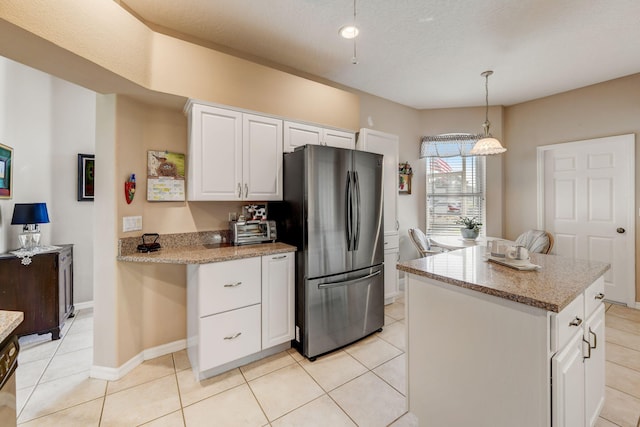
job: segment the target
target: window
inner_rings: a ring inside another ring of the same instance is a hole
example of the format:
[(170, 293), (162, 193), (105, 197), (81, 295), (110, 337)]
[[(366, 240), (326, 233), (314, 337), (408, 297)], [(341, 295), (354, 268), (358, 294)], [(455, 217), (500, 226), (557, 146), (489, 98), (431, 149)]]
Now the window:
[[(460, 235), (459, 226), (455, 222), (462, 216), (475, 217), (485, 225), (485, 158), (481, 156), (472, 156), (464, 157), (458, 156), (456, 157), (426, 157), (426, 230), (428, 234), (443, 235)], [(481, 227), (481, 234), (484, 235), (485, 227)]]

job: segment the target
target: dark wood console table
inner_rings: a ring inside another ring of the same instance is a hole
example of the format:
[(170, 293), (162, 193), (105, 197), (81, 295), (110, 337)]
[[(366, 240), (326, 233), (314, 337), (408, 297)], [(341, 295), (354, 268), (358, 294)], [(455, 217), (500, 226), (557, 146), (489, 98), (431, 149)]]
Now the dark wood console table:
[(15, 333), (20, 336), (36, 333), (41, 334), (52, 333), (52, 340), (60, 339), (60, 331), (66, 319), (74, 316), (73, 295), (73, 245), (58, 245), (61, 249), (31, 256), (31, 263), (23, 266), (21, 258), (9, 253), (0, 255), (0, 309), (24, 312), (24, 321), (16, 328)]

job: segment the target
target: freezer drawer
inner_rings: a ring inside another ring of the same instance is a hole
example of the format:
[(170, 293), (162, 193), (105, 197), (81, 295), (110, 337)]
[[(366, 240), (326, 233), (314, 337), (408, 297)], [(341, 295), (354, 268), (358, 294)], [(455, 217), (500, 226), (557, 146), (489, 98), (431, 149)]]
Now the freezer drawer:
[(344, 346), (368, 335), (380, 329), (384, 323), (384, 265), (379, 265), (346, 274), (305, 281), (306, 308), (303, 330), (303, 341), (302, 346), (304, 355), (311, 358)]

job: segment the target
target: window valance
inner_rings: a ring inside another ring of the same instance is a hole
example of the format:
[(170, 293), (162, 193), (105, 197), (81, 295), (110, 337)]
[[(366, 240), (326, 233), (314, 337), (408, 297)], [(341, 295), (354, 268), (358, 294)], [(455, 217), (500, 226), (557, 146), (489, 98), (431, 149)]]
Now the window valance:
[(463, 157), (472, 156), (469, 153), (479, 139), (483, 138), (483, 134), (469, 134), (458, 133), (454, 134), (445, 134), (433, 136), (423, 136), (421, 140), (420, 158), (433, 157), (454, 157), (459, 156)]

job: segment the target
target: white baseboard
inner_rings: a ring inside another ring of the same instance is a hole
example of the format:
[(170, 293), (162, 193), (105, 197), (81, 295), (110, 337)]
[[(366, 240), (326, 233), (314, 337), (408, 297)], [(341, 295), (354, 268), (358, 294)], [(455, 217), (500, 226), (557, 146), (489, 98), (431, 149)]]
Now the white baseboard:
[(74, 309), (76, 310), (80, 310), (84, 309), (93, 308), (94, 304), (94, 302), (92, 301), (86, 301), (88, 302), (74, 303)]
[(123, 377), (146, 360), (153, 359), (168, 354), (185, 349), (186, 347), (186, 340), (183, 339), (144, 350), (129, 360), (118, 368), (113, 368), (95, 365), (92, 366), (90, 372), (90, 377), (104, 380), (115, 381)]

